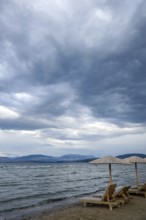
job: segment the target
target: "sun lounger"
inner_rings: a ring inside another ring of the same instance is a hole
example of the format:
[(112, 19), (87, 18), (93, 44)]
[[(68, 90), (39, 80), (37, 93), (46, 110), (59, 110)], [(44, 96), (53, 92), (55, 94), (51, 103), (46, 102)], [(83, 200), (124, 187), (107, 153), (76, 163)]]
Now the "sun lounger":
[(120, 202), (119, 201), (115, 201), (117, 200), (113, 197), (113, 194), (115, 190), (116, 184), (109, 184), (106, 189), (103, 195), (102, 194), (102, 198), (99, 194), (99, 198), (98, 195), (95, 197), (84, 197), (80, 199), (80, 202), (82, 202), (86, 208), (87, 204), (95, 204), (104, 205), (108, 205), (110, 210), (112, 210), (113, 207), (118, 206), (118, 207), (120, 206)]
[[(126, 202), (130, 202), (128, 201), (134, 197), (130, 196), (129, 192), (128, 191), (131, 186), (120, 186), (115, 188), (115, 192), (113, 194), (113, 198), (116, 198), (114, 199), (119, 201), (119, 204), (120, 202), (123, 206)], [(102, 195), (96, 194), (95, 194), (94, 193), (93, 197), (98, 197), (98, 198), (100, 197), (101, 199)]]
[(133, 187), (128, 190), (128, 191), (130, 194), (141, 195), (145, 197), (146, 199), (146, 183), (141, 185), (140, 185), (137, 187)]
[(130, 196), (128, 190), (129, 190), (131, 186), (130, 185), (128, 186), (120, 186), (115, 189), (115, 191), (114, 195), (115, 199), (121, 201), (122, 204), (125, 204), (126, 202), (130, 202), (128, 201), (134, 197)]

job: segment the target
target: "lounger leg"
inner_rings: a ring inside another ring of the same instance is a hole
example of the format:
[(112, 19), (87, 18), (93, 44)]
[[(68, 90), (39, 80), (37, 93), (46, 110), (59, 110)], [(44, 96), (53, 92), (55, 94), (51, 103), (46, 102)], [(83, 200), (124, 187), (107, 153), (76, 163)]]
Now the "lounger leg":
[(122, 202), (117, 205), (119, 209), (121, 206), (121, 204), (124, 205), (124, 201), (120, 201)]
[(112, 211), (112, 205), (110, 203), (109, 206), (110, 211)]
[(83, 203), (84, 207), (88, 206), (86, 204), (86, 202)]
[(123, 194), (122, 193), (123, 198), (127, 201), (127, 197)]

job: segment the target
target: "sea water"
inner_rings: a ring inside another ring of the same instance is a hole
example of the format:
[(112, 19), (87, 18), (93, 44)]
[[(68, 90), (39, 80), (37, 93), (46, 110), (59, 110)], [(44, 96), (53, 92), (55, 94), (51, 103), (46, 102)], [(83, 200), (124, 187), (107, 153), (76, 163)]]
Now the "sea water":
[[(51, 205), (58, 201), (62, 202), (67, 199), (78, 198), (86, 194), (91, 194), (100, 191), (104, 190), (109, 181), (108, 165), (94, 165), (86, 163), (58, 163), (54, 164), (42, 163), (4, 163), (0, 165), (0, 216), (8, 216), (5, 214), (9, 213), (9, 218), (6, 219), (11, 219), (10, 216), (13, 217), (13, 213), (18, 213), (23, 210), (23, 213), (27, 213), (27, 210), (32, 209), (39, 208), (40, 211), (42, 207), (51, 204)], [(116, 165), (112, 165), (112, 172), (113, 182), (117, 183), (118, 186), (125, 185), (135, 185), (136, 183), (134, 165), (118, 165), (114, 164)], [(139, 182), (146, 182), (146, 164), (138, 164)]]

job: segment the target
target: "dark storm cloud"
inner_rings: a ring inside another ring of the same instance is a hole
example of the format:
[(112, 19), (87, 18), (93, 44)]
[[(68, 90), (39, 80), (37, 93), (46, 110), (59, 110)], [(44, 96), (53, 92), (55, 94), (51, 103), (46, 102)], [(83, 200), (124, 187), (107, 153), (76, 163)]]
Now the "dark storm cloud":
[[(38, 118), (46, 118), (53, 121), (55, 116), (58, 117), (66, 114), (75, 115), (76, 111), (77, 105), (87, 106), (95, 117), (102, 118), (120, 125), (127, 122), (138, 123), (146, 123), (146, 118), (144, 111), (146, 104), (146, 76), (145, 72), (146, 68), (145, 60), (146, 54), (146, 46), (145, 33), (146, 31), (145, 12), (146, 5), (144, 1), (135, 1), (132, 4), (128, 1), (106, 1), (106, 5), (101, 1), (93, 1), (84, 3), (84, 7), (74, 4), (71, 0), (70, 5), (66, 10), (56, 8), (55, 14), (51, 12), (55, 6), (50, 2), (50, 6), (47, 13), (42, 11), (31, 4), (17, 1), (1, 1), (0, 44), (1, 49), (0, 56), (1, 60), (0, 71), (0, 91), (1, 93), (0, 104), (14, 109), (26, 117), (31, 116), (37, 122), (32, 124), (32, 120), (28, 119), (22, 123), (21, 119), (6, 121), (1, 123), (1, 129), (19, 129), (34, 130), (48, 127), (45, 123), (37, 123)], [(32, 95), (32, 99), (28, 101), (20, 100), (15, 97), (14, 93), (26, 93)], [(95, 9), (98, 18), (92, 15)], [(104, 15), (102, 11), (107, 10)]]
[[(30, 119), (28, 119), (24, 117), (22, 121), (22, 118), (18, 119), (9, 120), (4, 119), (0, 119), (0, 126), (2, 130), (10, 130), (8, 129), (17, 130), (36, 130), (44, 128), (48, 128), (49, 126), (42, 122), (42, 123), (38, 121)], [(52, 124), (51, 127), (53, 126)]]
[(95, 115), (99, 117), (111, 118), (117, 122), (117, 123), (123, 121), (124, 122), (145, 123), (146, 121), (144, 110), (146, 107), (146, 73), (145, 75), (146, 65), (145, 59), (146, 55), (146, 44), (145, 35), (146, 25), (144, 11), (146, 9), (146, 5), (143, 1), (132, 16), (131, 21), (131, 26), (129, 26), (129, 29), (124, 37), (124, 42), (116, 52), (108, 54), (99, 64), (97, 57), (97, 62), (93, 59), (95, 61), (92, 66), (92, 73), (87, 76), (80, 90), (81, 94), (81, 99), (83, 103), (91, 107)]

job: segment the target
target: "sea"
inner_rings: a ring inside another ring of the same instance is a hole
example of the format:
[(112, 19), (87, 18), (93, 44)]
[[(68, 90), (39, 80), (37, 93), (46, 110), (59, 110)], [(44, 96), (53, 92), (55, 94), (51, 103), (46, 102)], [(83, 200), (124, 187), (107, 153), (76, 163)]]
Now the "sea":
[[(51, 163), (53, 164), (45, 163), (1, 163), (0, 166), (0, 220), (4, 220), (20, 219), (22, 218), (38, 212), (45, 212), (52, 209), (74, 203), (79, 202), (79, 198), (85, 195), (91, 195), (99, 191), (103, 191), (109, 182), (109, 173), (108, 164), (102, 165), (95, 165), (87, 163)], [(117, 184), (117, 186), (128, 185), (136, 185), (135, 169), (133, 165), (124, 165), (112, 164), (112, 174), (113, 182)], [(140, 183), (146, 182), (146, 164), (138, 164), (138, 174)]]

